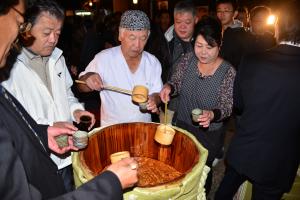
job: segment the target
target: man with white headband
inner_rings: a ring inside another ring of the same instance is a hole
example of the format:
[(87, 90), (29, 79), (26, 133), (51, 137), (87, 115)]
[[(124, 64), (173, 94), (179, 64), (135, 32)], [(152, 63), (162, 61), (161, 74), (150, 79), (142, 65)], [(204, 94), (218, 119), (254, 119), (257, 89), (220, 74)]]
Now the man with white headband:
[[(128, 10), (122, 15), (119, 28), (119, 39), (122, 45), (104, 50), (97, 54), (94, 59), (90, 62), (85, 71), (80, 74), (80, 80), (86, 82), (86, 84), (79, 84), (80, 91), (87, 92), (94, 90), (100, 91), (101, 105), (101, 126), (125, 122), (151, 122), (151, 117), (150, 112), (154, 113), (158, 111), (157, 106), (160, 102), (159, 93), (162, 87), (161, 74), (161, 65), (156, 57), (143, 50), (150, 33), (150, 23), (146, 14), (139, 10)], [(129, 90), (132, 90), (135, 85), (143, 85), (149, 89), (149, 95), (147, 103), (147, 112), (140, 111), (138, 104), (133, 103), (130, 96), (112, 91), (106, 90), (102, 90), (105, 85), (113, 86)]]

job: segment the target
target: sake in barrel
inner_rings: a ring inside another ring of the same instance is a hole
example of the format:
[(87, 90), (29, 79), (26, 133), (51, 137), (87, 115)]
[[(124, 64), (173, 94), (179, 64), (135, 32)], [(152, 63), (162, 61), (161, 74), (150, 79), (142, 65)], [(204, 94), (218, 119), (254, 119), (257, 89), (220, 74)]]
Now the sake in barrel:
[(89, 142), (87, 147), (81, 151), (73, 153), (72, 158), (75, 183), (76, 187), (90, 180), (102, 172), (107, 166), (111, 164), (110, 155), (117, 152), (128, 151), (131, 157), (135, 157), (138, 163), (138, 175), (139, 181), (136, 186), (124, 191), (124, 200), (142, 200), (161, 199), (159, 200), (180, 199), (184, 200), (193, 199), (205, 199), (205, 192), (204, 185), (209, 169), (205, 164), (207, 158), (208, 152), (197, 140), (193, 135), (182, 129), (173, 126), (176, 132), (173, 140), (170, 145), (162, 145), (154, 140), (154, 135), (159, 124), (153, 123), (139, 123), (124, 123), (95, 129), (89, 133)]

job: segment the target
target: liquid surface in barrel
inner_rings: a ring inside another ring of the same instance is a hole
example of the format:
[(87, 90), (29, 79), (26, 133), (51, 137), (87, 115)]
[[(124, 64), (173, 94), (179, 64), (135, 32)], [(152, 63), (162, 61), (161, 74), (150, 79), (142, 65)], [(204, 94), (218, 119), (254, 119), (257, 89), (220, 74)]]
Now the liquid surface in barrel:
[(154, 159), (143, 157), (136, 157), (136, 159), (138, 163), (138, 181), (137, 186), (142, 187), (148, 187), (155, 186), (167, 183), (175, 180), (183, 175), (183, 173), (181, 173), (174, 168), (169, 165), (168, 165), (163, 162)]
[[(153, 159), (145, 157), (134, 157), (138, 164), (137, 172), (138, 176), (138, 181), (136, 185), (136, 186), (141, 187), (151, 187), (156, 186), (174, 181), (179, 178), (184, 174), (176, 170), (175, 168), (168, 165), (163, 162)], [(106, 170), (108, 166), (107, 165), (102, 172)]]

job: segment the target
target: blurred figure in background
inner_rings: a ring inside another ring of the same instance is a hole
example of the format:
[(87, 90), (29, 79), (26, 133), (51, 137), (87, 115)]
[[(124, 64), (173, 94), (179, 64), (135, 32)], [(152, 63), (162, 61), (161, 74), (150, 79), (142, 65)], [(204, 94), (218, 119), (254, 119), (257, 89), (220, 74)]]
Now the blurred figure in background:
[(196, 13), (198, 20), (201, 20), (202, 17), (205, 16), (209, 15), (209, 10), (208, 6), (199, 6), (201, 7), (197, 7), (197, 15)]
[(246, 32), (241, 21), (233, 19), (238, 15), (237, 4), (236, 0), (217, 0), (216, 10), (218, 19), (220, 20), (222, 24), (223, 36), (222, 43), (220, 51), (222, 57), (233, 65), (237, 69), (241, 59), (244, 53), (245, 45), (245, 38)]
[(237, 131), (232, 140), (227, 153), (227, 165), (224, 177), (215, 196), (215, 200), (232, 200), (240, 185), (246, 180), (252, 183), (252, 200), (280, 200), (284, 192), (288, 192), (291, 188), (295, 178), (300, 162), (300, 130), (299, 117), (300, 109), (299, 105), (300, 93), (300, 49), (300, 1), (296, 0), (285, 3), (285, 5), (280, 11), (276, 28), (276, 35), (279, 45), (267, 51), (246, 56), (242, 62), (236, 78), (234, 90), (234, 107), (241, 113), (241, 118), (238, 123)]
[(157, 22), (156, 22), (159, 26), (162, 32), (165, 33), (168, 28), (169, 28), (171, 24), (171, 20), (169, 11), (167, 10), (160, 10), (157, 16), (158, 18), (157, 17)]
[(158, 16), (157, 21), (153, 23), (151, 23), (151, 33), (147, 41), (145, 48), (146, 51), (154, 55), (160, 62), (162, 67), (162, 70), (161, 77), (164, 84), (166, 82), (168, 78), (168, 74), (171, 67), (171, 59), (168, 44), (168, 42), (164, 36), (164, 32), (169, 28), (170, 24), (170, 16), (168, 11), (166, 10), (160, 10)]
[(253, 8), (252, 8), (250, 12), (250, 28), (252, 33), (256, 35), (262, 35), (268, 32), (270, 33), (269, 30), (269, 26), (267, 23), (268, 18), (271, 14), (271, 10), (269, 7), (265, 6), (257, 6)]
[(242, 22), (243, 23), (243, 27), (246, 29), (244, 30), (248, 30), (249, 28), (249, 15), (248, 8), (244, 6), (240, 7), (239, 6), (237, 10), (238, 12), (238, 13), (236, 17), (236, 19)]
[(267, 24), (267, 20), (270, 15), (271, 15), (271, 9), (265, 6), (257, 6), (250, 10), (250, 29), (247, 33), (246, 42), (247, 42), (246, 46), (245, 53), (251, 53), (261, 51), (263, 51), (272, 47), (276, 45), (276, 40), (273, 33), (270, 30), (270, 26), (273, 26)]

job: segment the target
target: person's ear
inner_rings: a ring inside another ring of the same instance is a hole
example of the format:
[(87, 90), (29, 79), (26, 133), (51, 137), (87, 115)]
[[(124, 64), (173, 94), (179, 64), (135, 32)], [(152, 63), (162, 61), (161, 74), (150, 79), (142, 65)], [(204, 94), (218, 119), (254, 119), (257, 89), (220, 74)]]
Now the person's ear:
[(235, 19), (237, 17), (238, 13), (238, 11), (234, 11), (233, 19), (234, 18)]
[(194, 25), (196, 25), (199, 20), (198, 16), (195, 16), (194, 19)]
[(118, 39), (121, 43), (123, 36), (122, 38), (123, 32), (124, 31), (120, 28), (119, 27)]

